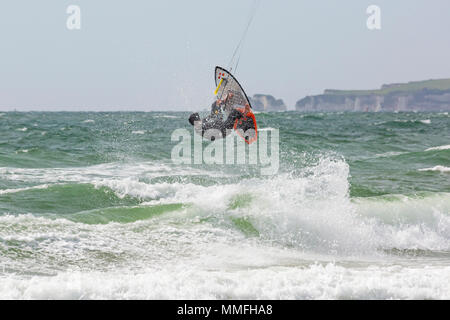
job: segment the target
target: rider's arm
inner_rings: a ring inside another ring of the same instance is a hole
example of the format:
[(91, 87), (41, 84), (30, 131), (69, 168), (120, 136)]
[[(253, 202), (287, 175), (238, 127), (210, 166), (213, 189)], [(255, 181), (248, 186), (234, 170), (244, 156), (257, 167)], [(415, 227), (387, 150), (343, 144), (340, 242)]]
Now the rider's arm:
[(245, 108), (244, 112), (246, 113), (251, 112), (251, 109), (249, 104), (247, 103), (245, 104)]

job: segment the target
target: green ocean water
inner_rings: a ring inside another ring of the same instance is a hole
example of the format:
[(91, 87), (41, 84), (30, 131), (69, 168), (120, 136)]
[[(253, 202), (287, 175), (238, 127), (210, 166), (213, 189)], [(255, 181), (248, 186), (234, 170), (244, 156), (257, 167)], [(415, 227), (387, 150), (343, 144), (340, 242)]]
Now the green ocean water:
[(279, 130), (279, 170), (272, 176), (261, 175), (261, 165), (203, 165), (175, 164), (171, 159), (171, 150), (178, 143), (170, 140), (174, 129), (185, 128), (193, 132), (187, 121), (188, 112), (26, 112), (0, 112), (0, 298), (61, 298), (78, 299), (125, 298), (282, 298), (293, 299), (340, 298), (449, 298), (450, 284), (441, 281), (442, 276), (450, 277), (450, 117), (448, 113), (256, 113), (258, 125), (262, 131)]

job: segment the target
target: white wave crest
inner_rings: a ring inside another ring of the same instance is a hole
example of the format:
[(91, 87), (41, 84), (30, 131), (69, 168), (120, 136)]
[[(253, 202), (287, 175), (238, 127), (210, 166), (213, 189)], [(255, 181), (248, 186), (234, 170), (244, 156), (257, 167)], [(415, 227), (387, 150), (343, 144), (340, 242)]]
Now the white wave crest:
[[(178, 179), (170, 182), (148, 182), (155, 178), (177, 176), (203, 176), (229, 178), (234, 177), (221, 172), (152, 163), (122, 164), (118, 163), (81, 168), (24, 169), (20, 168), (0, 168), (0, 175), (7, 180), (40, 183), (44, 186), (55, 183), (88, 183), (98, 187), (106, 187), (114, 191), (121, 198), (127, 196), (140, 199), (143, 205), (149, 205), (179, 203), (189, 204), (198, 215), (206, 217), (212, 216), (227, 221), (231, 217), (247, 219), (258, 232), (261, 238), (307, 251), (323, 254), (353, 255), (378, 254), (380, 250), (393, 248), (433, 250), (450, 250), (450, 221), (448, 217), (450, 209), (449, 196), (445, 193), (435, 198), (396, 198), (391, 202), (382, 197), (351, 199), (349, 195), (349, 165), (343, 160), (324, 157), (316, 165), (304, 168), (303, 171), (294, 175), (285, 173), (272, 178), (258, 177), (222, 184), (204, 185)], [(387, 219), (386, 216), (409, 218), (414, 219), (406, 224), (399, 218), (397, 222)], [(421, 219), (414, 220), (418, 209), (421, 213)], [(22, 191), (20, 189), (1, 191), (5, 193)], [(443, 171), (449, 168), (435, 168)], [(402, 212), (398, 217), (395, 212)]]
[(157, 118), (164, 118), (171, 119), (175, 119), (179, 118), (179, 117), (172, 115), (155, 115), (152, 117)]
[(450, 299), (450, 282), (442, 280), (450, 278), (450, 267), (430, 267), (426, 269), (396, 266), (374, 266), (350, 269), (331, 263), (323, 265), (319, 264), (294, 268), (283, 267), (263, 268), (233, 271), (209, 271), (190, 268), (184, 264), (179, 266), (169, 266), (157, 269), (148, 269), (143, 272), (95, 272), (64, 272), (52, 277), (34, 277), (29, 280), (14, 276), (2, 279), (0, 286), (0, 298), (5, 299), (159, 299), (366, 299)]
[(437, 166), (429, 168), (418, 169), (420, 170), (418, 171), (431, 171), (445, 173), (450, 173), (450, 168), (445, 166), (437, 165)]
[(441, 145), (443, 146), (434, 147), (426, 149), (425, 151), (429, 151), (442, 150), (446, 150), (450, 149), (450, 145)]
[(47, 184), (43, 184), (45, 185), (40, 185), (29, 187), (21, 188), (9, 189), (5, 189), (1, 190), (0, 188), (0, 195), (14, 193), (26, 191), (30, 190), (41, 189), (46, 189), (50, 186)]

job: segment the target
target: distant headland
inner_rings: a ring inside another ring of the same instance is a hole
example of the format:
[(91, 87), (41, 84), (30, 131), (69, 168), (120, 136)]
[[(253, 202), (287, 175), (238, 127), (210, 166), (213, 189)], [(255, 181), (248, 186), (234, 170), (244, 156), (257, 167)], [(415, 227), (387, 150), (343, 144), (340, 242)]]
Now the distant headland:
[(295, 106), (296, 111), (366, 111), (377, 112), (385, 111), (389, 112), (404, 111), (450, 111), (450, 79), (441, 79), (437, 80), (428, 80), (404, 83), (386, 84), (379, 89), (373, 90), (335, 90), (327, 89), (320, 95), (308, 96), (298, 101)]
[(256, 111), (285, 111), (288, 109), (287, 108), (283, 100), (274, 98), (272, 95), (256, 94), (250, 98), (250, 102), (252, 106), (252, 108)]

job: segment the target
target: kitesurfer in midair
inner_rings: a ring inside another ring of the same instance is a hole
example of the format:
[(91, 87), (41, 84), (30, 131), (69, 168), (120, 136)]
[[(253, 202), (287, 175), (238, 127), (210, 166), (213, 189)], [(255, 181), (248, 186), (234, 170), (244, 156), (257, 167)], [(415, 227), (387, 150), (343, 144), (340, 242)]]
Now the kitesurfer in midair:
[[(189, 123), (194, 126), (195, 131), (203, 137), (212, 141), (218, 138), (223, 138), (230, 133), (234, 126), (235, 121), (243, 117), (243, 113), (233, 108), (232, 101), (233, 93), (229, 92), (223, 100), (219, 99), (213, 102), (211, 106), (211, 114), (203, 119), (201, 119), (198, 113), (193, 113), (189, 118)], [(224, 111), (230, 112), (227, 118), (224, 122), (223, 120), (223, 115)], [(247, 103), (245, 106), (245, 112), (250, 111), (250, 107)]]

